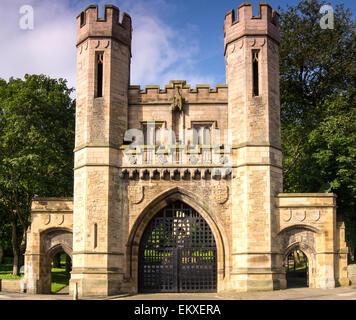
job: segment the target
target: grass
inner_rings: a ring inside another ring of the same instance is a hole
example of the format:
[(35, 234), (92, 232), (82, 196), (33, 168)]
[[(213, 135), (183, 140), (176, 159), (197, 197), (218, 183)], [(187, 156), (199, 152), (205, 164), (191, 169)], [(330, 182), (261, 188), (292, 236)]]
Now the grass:
[(0, 267), (0, 279), (4, 279), (17, 280), (21, 279), (23, 276), (24, 275), (18, 276), (13, 276), (12, 273), (13, 265), (11, 264), (1, 264)]
[(64, 270), (66, 269), (58, 268), (52, 268), (52, 272), (51, 270), (52, 275), (51, 292), (54, 293), (55, 293), (67, 286), (69, 282), (70, 276), (71, 275)]
[[(59, 268), (52, 268), (52, 275), (51, 292), (54, 293), (58, 292), (60, 290), (68, 285), (70, 277), (70, 274), (65, 271), (65, 269)], [(1, 264), (0, 267), (0, 280), (2, 279), (15, 280), (19, 280), (23, 278), (23, 275), (19, 276), (14, 276), (12, 275), (12, 271), (13, 265), (11, 264)]]

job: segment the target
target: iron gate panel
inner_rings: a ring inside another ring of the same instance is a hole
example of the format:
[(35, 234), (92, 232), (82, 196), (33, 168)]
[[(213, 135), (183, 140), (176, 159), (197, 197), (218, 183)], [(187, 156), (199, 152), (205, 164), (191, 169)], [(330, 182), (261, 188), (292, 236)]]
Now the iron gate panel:
[(176, 201), (160, 211), (150, 222), (145, 231), (140, 244), (139, 255), (139, 290), (142, 292), (215, 292), (217, 287), (217, 257), (215, 240), (210, 228), (206, 222), (194, 209), (180, 201)]

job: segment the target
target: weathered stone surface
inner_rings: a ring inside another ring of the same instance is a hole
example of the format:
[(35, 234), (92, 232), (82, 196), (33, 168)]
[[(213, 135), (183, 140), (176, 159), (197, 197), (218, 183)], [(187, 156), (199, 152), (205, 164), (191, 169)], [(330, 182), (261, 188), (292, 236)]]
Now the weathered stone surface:
[(353, 284), (352, 285), (356, 284), (356, 264), (351, 264), (347, 266), (347, 272), (349, 281)]
[(22, 287), (21, 286), (21, 280), (13, 280), (1, 279), (0, 282), (0, 291), (4, 292), (15, 293), (23, 293), (24, 291)]

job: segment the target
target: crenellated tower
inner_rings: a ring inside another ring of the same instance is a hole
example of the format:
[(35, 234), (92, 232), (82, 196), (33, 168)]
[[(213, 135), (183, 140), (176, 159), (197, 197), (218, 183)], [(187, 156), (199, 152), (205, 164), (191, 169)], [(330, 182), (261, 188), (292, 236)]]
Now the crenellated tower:
[(130, 73), (132, 25), (130, 16), (124, 12), (119, 22), (119, 9), (111, 5), (105, 5), (104, 18), (98, 18), (98, 6), (91, 5), (77, 17), (77, 50), (76, 125), (74, 183), (73, 259), (73, 267), (71, 279), (71, 291), (77, 286), (79, 295), (107, 295), (119, 292), (122, 284), (124, 263), (123, 259), (124, 243), (121, 238), (123, 233), (122, 209), (119, 191), (120, 186), (118, 174), (119, 152), (128, 123), (128, 92)]
[(231, 290), (263, 290), (283, 288), (285, 283), (277, 234), (279, 229), (279, 218), (275, 202), (276, 195), (282, 191), (282, 160), (280, 130), (279, 62), (279, 15), (266, 2), (259, 3), (259, 16), (253, 16), (251, 2), (241, 4), (238, 8), (236, 18), (234, 9), (226, 14), (224, 25), (224, 50), (226, 62), (226, 75), (228, 87), (228, 99), (229, 127), (232, 137), (235, 177), (232, 181), (231, 189), (233, 202), (232, 207), (232, 253)]

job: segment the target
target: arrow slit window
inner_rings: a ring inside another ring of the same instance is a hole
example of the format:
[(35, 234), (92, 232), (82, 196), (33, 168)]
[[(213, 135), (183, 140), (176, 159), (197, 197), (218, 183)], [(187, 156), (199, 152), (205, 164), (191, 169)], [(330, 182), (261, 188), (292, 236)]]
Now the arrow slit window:
[(253, 96), (258, 96), (259, 94), (259, 70), (258, 66), (259, 56), (259, 50), (252, 50), (252, 66), (253, 80), (252, 78), (253, 86)]
[(97, 248), (98, 234), (98, 227), (96, 223), (94, 225), (94, 249)]
[(102, 97), (103, 95), (103, 62), (104, 53), (102, 52), (98, 52), (96, 55), (96, 97)]

